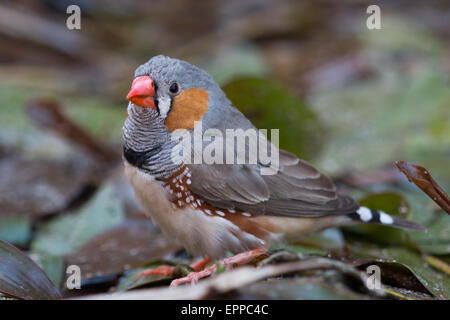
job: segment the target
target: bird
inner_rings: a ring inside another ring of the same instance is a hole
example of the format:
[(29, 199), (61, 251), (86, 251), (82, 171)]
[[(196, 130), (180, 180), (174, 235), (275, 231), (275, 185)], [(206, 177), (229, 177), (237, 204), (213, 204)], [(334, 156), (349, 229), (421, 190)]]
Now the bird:
[[(180, 244), (190, 255), (204, 257), (192, 265), (189, 274), (173, 281), (171, 286), (197, 281), (201, 278), (211, 275), (216, 269), (216, 265), (205, 267), (211, 260), (224, 258), (228, 252), (236, 255), (220, 261), (226, 265), (236, 265), (263, 254), (273, 245), (292, 242), (302, 236), (328, 228), (372, 223), (407, 229), (424, 231), (424, 227), (411, 221), (380, 211), (361, 206), (351, 196), (340, 194), (330, 178), (316, 169), (312, 165), (289, 152), (276, 147), (268, 139), (262, 142), (278, 155), (276, 167), (258, 158), (256, 162), (219, 161), (211, 163), (191, 161), (198, 152), (191, 143), (188, 147), (192, 153), (180, 156), (180, 141), (180, 135), (193, 134), (198, 127), (204, 135), (212, 129), (226, 137), (227, 130), (259, 131), (233, 104), (212, 77), (205, 71), (187, 62), (158, 54), (137, 68), (127, 98), (128, 102), (127, 115), (123, 128), (123, 161), (126, 175), (132, 186), (136, 196), (146, 213), (168, 238)], [(173, 275), (175, 269), (169, 265), (143, 271), (140, 276), (154, 274)], [(251, 144), (247, 141), (232, 148), (233, 158), (249, 159), (241, 154), (249, 151)], [(219, 141), (221, 146), (227, 146), (228, 142)], [(259, 135), (255, 134), (248, 139), (257, 139)], [(202, 142), (202, 148), (212, 137)]]

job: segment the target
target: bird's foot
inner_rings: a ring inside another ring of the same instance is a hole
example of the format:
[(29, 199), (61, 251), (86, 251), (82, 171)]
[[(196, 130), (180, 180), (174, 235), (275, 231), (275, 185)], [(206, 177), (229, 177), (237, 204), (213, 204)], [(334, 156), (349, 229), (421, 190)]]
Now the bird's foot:
[[(218, 263), (225, 266), (234, 267), (248, 263), (265, 253), (266, 253), (267, 249), (265, 248), (258, 248), (243, 252), (231, 257), (223, 259)], [(195, 270), (194, 264), (190, 266), (196, 271), (190, 273), (186, 276), (173, 280), (170, 285), (171, 288), (175, 287), (181, 284), (189, 283), (194, 284), (198, 282), (198, 280), (209, 276), (217, 271), (217, 265), (215, 264), (206, 268), (202, 270)], [(207, 264), (210, 260), (208, 262), (204, 263), (203, 267)], [(201, 259), (198, 263), (202, 261)]]
[(170, 287), (171, 288), (177, 287), (178, 285), (188, 283), (194, 284), (198, 282), (201, 279), (209, 276), (215, 272), (216, 272), (217, 268), (216, 264), (206, 268), (200, 271), (192, 272), (187, 275), (187, 276), (175, 279), (171, 282)]
[(254, 259), (266, 253), (267, 249), (262, 247), (261, 248), (257, 248), (246, 251), (238, 254), (231, 257), (226, 258), (221, 261), (222, 264), (226, 266), (233, 266), (231, 267), (242, 265), (250, 262)]
[(208, 264), (212, 261), (211, 260), (209, 257), (206, 257), (190, 265), (192, 269), (197, 272), (203, 270), (206, 266)]

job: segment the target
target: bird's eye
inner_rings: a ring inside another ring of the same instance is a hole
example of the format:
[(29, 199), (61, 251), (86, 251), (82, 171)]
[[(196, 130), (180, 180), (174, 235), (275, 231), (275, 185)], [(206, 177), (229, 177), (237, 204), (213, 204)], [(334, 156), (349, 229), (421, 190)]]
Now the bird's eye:
[(170, 87), (169, 86), (169, 91), (172, 93), (177, 93), (179, 89), (178, 84), (176, 83), (172, 83)]

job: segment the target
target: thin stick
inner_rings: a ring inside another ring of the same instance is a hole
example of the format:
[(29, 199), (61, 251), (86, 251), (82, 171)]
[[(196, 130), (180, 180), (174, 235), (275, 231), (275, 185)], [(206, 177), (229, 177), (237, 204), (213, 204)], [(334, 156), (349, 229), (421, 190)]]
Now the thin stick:
[(395, 164), (403, 174), (407, 176), (408, 180), (414, 183), (445, 211), (450, 215), (450, 198), (448, 195), (438, 184), (432, 177), (428, 170), (422, 166), (404, 161), (396, 161)]

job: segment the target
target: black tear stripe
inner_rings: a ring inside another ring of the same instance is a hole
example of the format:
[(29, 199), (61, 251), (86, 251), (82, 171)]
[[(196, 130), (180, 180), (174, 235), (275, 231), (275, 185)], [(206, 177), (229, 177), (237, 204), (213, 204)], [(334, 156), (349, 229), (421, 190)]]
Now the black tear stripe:
[(132, 165), (138, 168), (143, 169), (143, 166), (147, 160), (148, 159), (157, 154), (161, 151), (162, 147), (158, 146), (149, 150), (138, 152), (124, 146), (123, 151), (124, 158)]

